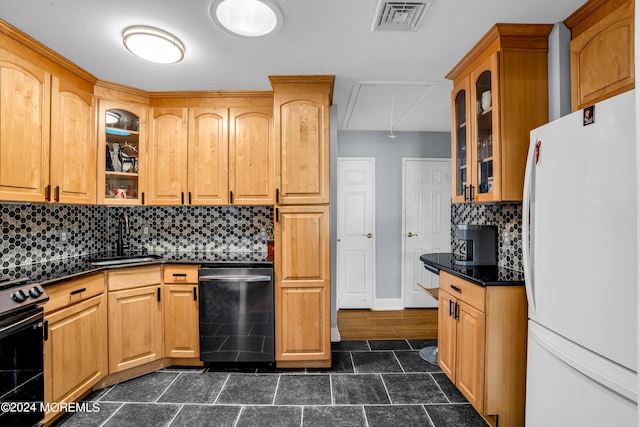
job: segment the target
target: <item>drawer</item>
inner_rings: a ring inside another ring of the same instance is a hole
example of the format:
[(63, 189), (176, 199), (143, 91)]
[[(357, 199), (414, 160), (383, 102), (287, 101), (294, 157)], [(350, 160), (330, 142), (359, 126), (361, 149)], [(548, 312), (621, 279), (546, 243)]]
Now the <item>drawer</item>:
[(71, 280), (44, 288), (50, 300), (44, 304), (44, 313), (47, 314), (62, 308), (64, 308), (103, 293), (105, 288), (105, 277), (104, 273), (100, 273)]
[(187, 283), (192, 284), (198, 284), (198, 272), (199, 266), (195, 265), (164, 265), (164, 278), (163, 282), (166, 284), (183, 284)]
[(483, 312), (485, 311), (485, 293), (486, 289), (484, 287), (465, 280), (445, 272), (441, 270), (440, 275), (440, 289)]
[(151, 266), (149, 267), (126, 268), (108, 272), (107, 286), (109, 291), (114, 291), (152, 285), (157, 285), (161, 284), (162, 280), (161, 266)]

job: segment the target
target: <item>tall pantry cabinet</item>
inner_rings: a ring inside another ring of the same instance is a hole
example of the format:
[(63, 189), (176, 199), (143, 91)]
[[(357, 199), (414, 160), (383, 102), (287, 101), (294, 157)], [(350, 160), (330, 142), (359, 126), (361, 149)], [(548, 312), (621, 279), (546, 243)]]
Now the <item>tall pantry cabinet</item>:
[(330, 299), (329, 178), (329, 110), (332, 96), (334, 76), (269, 76), (274, 90), (274, 123), (276, 146), (276, 195), (275, 224), (275, 289), (276, 363), (278, 367), (331, 367), (330, 330)]

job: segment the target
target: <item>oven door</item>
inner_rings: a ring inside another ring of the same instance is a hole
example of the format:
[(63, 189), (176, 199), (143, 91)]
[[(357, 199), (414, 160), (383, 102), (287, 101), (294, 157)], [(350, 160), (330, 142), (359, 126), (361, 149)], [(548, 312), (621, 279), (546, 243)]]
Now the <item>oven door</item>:
[[(5, 317), (0, 320), (0, 406), (3, 410), (0, 414), (0, 426), (33, 426), (42, 423), (44, 416), (42, 405), (44, 398), (43, 355), (43, 310), (35, 308)], [(10, 404), (10, 402), (19, 402), (20, 404)]]

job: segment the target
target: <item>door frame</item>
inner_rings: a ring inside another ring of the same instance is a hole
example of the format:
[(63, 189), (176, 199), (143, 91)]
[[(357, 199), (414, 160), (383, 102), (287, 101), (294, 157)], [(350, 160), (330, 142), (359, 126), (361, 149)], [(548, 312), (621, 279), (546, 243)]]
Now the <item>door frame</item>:
[[(402, 308), (405, 309), (405, 268), (404, 268), (406, 261), (405, 240), (407, 232), (406, 215), (405, 209), (406, 205), (406, 186), (405, 182), (406, 166), (408, 161), (414, 161), (418, 160), (423, 161), (428, 161), (439, 162), (449, 164), (447, 169), (449, 176), (449, 188), (451, 192), (451, 166), (452, 158), (414, 157), (402, 157), (402, 216), (401, 220), (402, 222), (402, 232), (400, 237), (401, 241), (401, 298)], [(435, 305), (434, 308), (437, 309), (439, 301), (435, 301)], [(453, 201), (450, 198), (449, 205), (450, 207)]]
[[(375, 178), (376, 166), (376, 157), (337, 157), (336, 174), (336, 186), (340, 184), (338, 173), (338, 166), (341, 161), (367, 161), (372, 164), (371, 201), (372, 209), (371, 216), (373, 228), (372, 249), (372, 259), (371, 288), (368, 295), (370, 303), (368, 309), (375, 310), (376, 280), (376, 214), (376, 182)], [(338, 246), (340, 242), (336, 240), (336, 311), (340, 310), (340, 292), (341, 288), (339, 283), (338, 266), (340, 259), (338, 255)], [(336, 231), (339, 230), (338, 222), (340, 218), (337, 205), (340, 203), (339, 192), (336, 187)], [(341, 237), (337, 235), (337, 240)]]

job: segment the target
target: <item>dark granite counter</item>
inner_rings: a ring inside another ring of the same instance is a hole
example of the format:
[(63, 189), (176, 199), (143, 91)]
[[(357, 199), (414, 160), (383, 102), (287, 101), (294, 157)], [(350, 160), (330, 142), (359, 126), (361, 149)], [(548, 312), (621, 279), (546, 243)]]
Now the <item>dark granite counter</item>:
[(507, 268), (496, 265), (478, 266), (464, 266), (456, 264), (452, 253), (429, 253), (420, 256), (420, 260), (425, 264), (425, 268), (434, 272), (445, 271), (466, 280), (474, 282), (482, 286), (524, 286), (524, 273), (520, 271)]
[(141, 262), (104, 266), (91, 265), (92, 260), (113, 257), (116, 253), (105, 253), (93, 254), (77, 257), (45, 261), (28, 265), (5, 268), (0, 271), (0, 282), (18, 278), (28, 277), (32, 283), (39, 283), (44, 287), (84, 275), (101, 271), (142, 266), (169, 264), (194, 264), (198, 265), (231, 264), (273, 265), (273, 259), (264, 252), (215, 252), (211, 251), (195, 252), (166, 251), (162, 252), (128, 253), (126, 255), (135, 256), (156, 255), (162, 258), (146, 262)]

